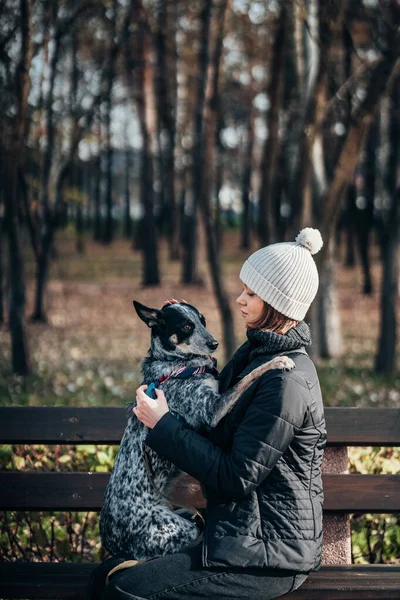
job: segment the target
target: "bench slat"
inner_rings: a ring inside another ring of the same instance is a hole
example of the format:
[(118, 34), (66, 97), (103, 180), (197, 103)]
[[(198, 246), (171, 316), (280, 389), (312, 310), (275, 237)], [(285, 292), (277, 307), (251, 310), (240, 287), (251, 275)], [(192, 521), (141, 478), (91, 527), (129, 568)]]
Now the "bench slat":
[(103, 443), (119, 444), (127, 421), (126, 409), (113, 407), (0, 407), (0, 443), (25, 443), (70, 444)]
[[(0, 472), (0, 510), (100, 510), (103, 500), (104, 490), (109, 478), (108, 473), (68, 473)], [(324, 511), (348, 513), (357, 512), (387, 513), (400, 512), (400, 475), (341, 475), (325, 474), (323, 478), (325, 495)], [(174, 496), (175, 500), (200, 507), (205, 506), (198, 481), (188, 477), (187, 482), (179, 488)]]
[[(127, 416), (125, 408), (105, 407), (0, 407), (0, 443), (32, 443), (65, 444), (98, 443), (119, 444), (126, 424)], [(328, 444), (335, 446), (343, 445), (356, 446), (391, 446), (400, 445), (400, 409), (392, 408), (340, 408), (326, 408), (326, 416), (328, 435)]]
[[(342, 566), (325, 566), (318, 572), (312, 574), (299, 590), (283, 597), (282, 600), (336, 600), (361, 600), (365, 599), (376, 600), (391, 600), (400, 598), (400, 566), (376, 565), (344, 565)], [(97, 564), (85, 563), (80, 564), (68, 563), (14, 563), (0, 563), (0, 597), (18, 599), (51, 599), (56, 597), (64, 600), (85, 600), (87, 584), (91, 573)]]

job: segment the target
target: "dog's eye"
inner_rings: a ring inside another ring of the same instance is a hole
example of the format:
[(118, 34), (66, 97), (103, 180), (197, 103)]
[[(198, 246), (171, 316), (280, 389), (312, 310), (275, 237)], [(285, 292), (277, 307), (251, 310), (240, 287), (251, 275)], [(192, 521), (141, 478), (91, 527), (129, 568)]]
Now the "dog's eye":
[(193, 325), (189, 323), (187, 323), (183, 326), (183, 330), (186, 331), (191, 331), (193, 329)]

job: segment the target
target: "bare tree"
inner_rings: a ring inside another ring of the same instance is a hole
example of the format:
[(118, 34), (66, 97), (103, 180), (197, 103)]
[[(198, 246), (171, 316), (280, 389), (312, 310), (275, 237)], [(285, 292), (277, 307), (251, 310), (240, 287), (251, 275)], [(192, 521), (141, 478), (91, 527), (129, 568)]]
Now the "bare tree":
[(124, 206), (124, 217), (123, 234), (126, 239), (130, 240), (132, 236), (132, 229), (131, 206), (131, 172), (133, 160), (132, 159), (133, 152), (131, 148), (127, 145), (125, 151), (125, 182), (124, 197), (125, 201)]
[(384, 180), (384, 192), (389, 204), (389, 209), (385, 211), (385, 216), (382, 254), (383, 264), (383, 275), (381, 287), (380, 310), (381, 319), (379, 340), (375, 362), (375, 370), (380, 373), (393, 374), (396, 368), (396, 352), (397, 334), (396, 303), (400, 261), (400, 195), (399, 174), (400, 154), (399, 150), (400, 130), (400, 77), (398, 73), (392, 82), (388, 104), (387, 135), (389, 148), (387, 165)]
[(279, 137), (278, 139), (280, 108), (282, 104), (283, 80), (283, 62), (285, 54), (286, 7), (282, 5), (276, 28), (274, 40), (272, 45), (270, 61), (270, 78), (268, 88), (268, 95), (270, 104), (267, 121), (268, 136), (264, 144), (262, 158), (260, 167), (261, 171), (261, 185), (259, 193), (259, 205), (258, 236), (260, 245), (264, 246), (275, 241), (273, 217), (273, 200), (274, 180), (278, 163), (279, 145)]
[(97, 242), (101, 240), (102, 223), (101, 212), (101, 194), (102, 172), (102, 132), (100, 111), (96, 110), (97, 118), (95, 118), (96, 125), (95, 128), (95, 134), (97, 142), (97, 152), (95, 160), (95, 169), (96, 173), (94, 189), (93, 191), (94, 197), (94, 217), (93, 236), (93, 240)]
[[(75, 105), (75, 113), (73, 122), (68, 154), (66, 158), (59, 167), (55, 185), (55, 199), (51, 194), (51, 176), (54, 166), (54, 162), (56, 135), (56, 119), (54, 107), (55, 101), (54, 95), (59, 63), (62, 54), (64, 38), (73, 32), (78, 19), (85, 14), (97, 8), (90, 0), (82, 4), (65, 16), (60, 17), (58, 4), (50, 5), (51, 19), (54, 30), (52, 55), (49, 64), (49, 82), (48, 91), (44, 101), (45, 112), (46, 146), (44, 151), (40, 185), (41, 191), (40, 206), (41, 204), (40, 227), (38, 238), (37, 271), (36, 278), (35, 305), (31, 320), (38, 321), (47, 321), (44, 306), (45, 289), (49, 270), (51, 253), (64, 182), (67, 175), (84, 130), (91, 124), (94, 114), (94, 109), (100, 97), (92, 103), (88, 111), (78, 113)], [(71, 100), (76, 102), (77, 87), (78, 83), (76, 57), (76, 46), (72, 44), (73, 65), (72, 70), (72, 86)], [(85, 126), (79, 123), (81, 117), (86, 117)]]
[(207, 71), (209, 63), (209, 48), (211, 13), (212, 11), (212, 2), (208, 0), (203, 0), (200, 17), (201, 25), (199, 59), (199, 71), (197, 81), (197, 92), (195, 104), (194, 127), (193, 135), (194, 139), (192, 154), (193, 158), (192, 181), (192, 200), (189, 214), (186, 219), (185, 243), (183, 249), (183, 265), (182, 282), (186, 284), (195, 283), (198, 281), (196, 256), (197, 242), (197, 217), (201, 194), (202, 184), (202, 179), (204, 175), (203, 162), (203, 127), (205, 99), (207, 76)]
[(289, 191), (289, 199), (292, 211), (291, 222), (291, 228), (292, 236), (297, 233), (310, 213), (312, 153), (317, 132), (323, 121), (326, 87), (328, 55), (331, 41), (331, 24), (333, 19), (337, 14), (336, 3), (332, 0), (325, 2), (321, 0), (309, 0), (309, 28), (308, 33), (310, 40), (310, 49), (308, 58), (309, 74), (303, 114), (300, 125), (296, 160)]
[(111, 132), (112, 120), (113, 96), (113, 90), (116, 74), (116, 63), (120, 47), (120, 36), (118, 31), (119, 5), (118, 0), (112, 0), (110, 9), (111, 15), (109, 21), (109, 42), (108, 57), (105, 76), (106, 84), (104, 126), (105, 127), (106, 179), (105, 203), (106, 211), (101, 239), (102, 243), (107, 244), (111, 243), (114, 237), (112, 212), (113, 204), (113, 178), (112, 174), (113, 158), (112, 131)]
[(25, 305), (25, 290), (23, 260), (21, 249), (18, 216), (18, 167), (20, 158), (24, 151), (28, 99), (31, 83), (29, 76), (32, 57), (32, 0), (20, 0), (17, 29), (21, 38), (21, 43), (18, 62), (15, 73), (15, 79), (13, 83), (15, 87), (15, 116), (11, 117), (7, 126), (7, 137), (3, 138), (6, 142), (1, 163), (4, 167), (2, 173), (6, 183), (4, 188), (6, 227), (8, 239), (8, 313), (12, 352), (12, 368), (14, 373), (21, 375), (26, 375), (30, 372), (29, 357), (24, 319)]
[(360, 179), (363, 185), (363, 189), (359, 190), (354, 186), (366, 203), (358, 209), (355, 207), (353, 215), (353, 230), (355, 230), (356, 237), (363, 275), (363, 292), (368, 295), (373, 293), (373, 285), (371, 271), (370, 251), (371, 247), (371, 235), (374, 222), (374, 204), (376, 189), (376, 150), (379, 144), (379, 135), (378, 120), (376, 116), (368, 134), (365, 146), (365, 150), (362, 156), (362, 176)]
[(223, 327), (225, 347), (225, 354), (227, 360), (232, 356), (236, 346), (232, 314), (229, 303), (229, 298), (222, 281), (221, 266), (218, 250), (216, 232), (212, 217), (211, 205), (213, 165), (213, 158), (215, 151), (215, 132), (217, 124), (218, 97), (221, 68), (224, 27), (228, 0), (219, 0), (214, 3), (214, 16), (211, 29), (214, 35), (214, 47), (210, 57), (204, 109), (204, 129), (201, 139), (201, 148), (203, 175), (200, 190), (200, 207), (206, 233), (207, 256), (214, 289), (221, 315)]
[(176, 99), (176, 30), (176, 0), (171, 3), (167, 3), (162, 0), (156, 0), (157, 20), (155, 39), (156, 53), (157, 53), (156, 86), (158, 133), (161, 179), (161, 192), (163, 196), (163, 210), (162, 214), (166, 224), (170, 259), (176, 261), (179, 257), (179, 244), (177, 222), (177, 209), (175, 195), (175, 162), (174, 158), (176, 135), (176, 111), (175, 107)]
[[(4, 274), (3, 263), (3, 242), (5, 230), (5, 225), (3, 216), (4, 206), (3, 201), (0, 194), (0, 324), (4, 323), (4, 295), (3, 293), (4, 279), (3, 272)], [(0, 156), (2, 154), (0, 151)]]
[(251, 102), (250, 109), (248, 115), (248, 120), (246, 130), (246, 143), (243, 161), (243, 165), (242, 186), (241, 190), (243, 207), (241, 229), (241, 238), (240, 247), (246, 250), (250, 248), (251, 220), (250, 204), (251, 182), (255, 136), (254, 126), (254, 109)]
[[(143, 274), (142, 279), (143, 285), (156, 285), (160, 283), (158, 259), (158, 253), (155, 216), (154, 218), (153, 159), (150, 118), (149, 113), (149, 104), (153, 77), (150, 69), (149, 58), (150, 31), (146, 13), (140, 0), (131, 0), (128, 13), (130, 17), (125, 20), (124, 29), (127, 42), (125, 46), (125, 65), (128, 84), (136, 106), (140, 127), (142, 141), (140, 183), (140, 199), (143, 210), (143, 216), (140, 236), (141, 242), (140, 246), (143, 251)], [(131, 23), (135, 24), (132, 28)]]

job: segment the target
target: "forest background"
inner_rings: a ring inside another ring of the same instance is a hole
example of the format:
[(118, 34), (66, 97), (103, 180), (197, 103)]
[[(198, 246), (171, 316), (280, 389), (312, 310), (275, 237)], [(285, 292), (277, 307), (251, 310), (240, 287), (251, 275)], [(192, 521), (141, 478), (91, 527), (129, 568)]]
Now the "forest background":
[[(395, 0), (128, 0), (2, 0), (0, 11), (0, 403), (7, 405), (126, 405), (140, 381), (140, 362), (148, 349), (149, 333), (133, 312), (132, 299), (157, 307), (168, 297), (182, 297), (202, 309), (210, 330), (221, 342), (217, 356), (221, 368), (246, 335), (233, 301), (240, 291), (239, 268), (250, 252), (269, 243), (292, 239), (305, 225), (320, 228), (325, 247), (316, 257), (321, 276), (320, 292), (307, 319), (313, 332), (312, 354), (318, 366), (326, 406), (400, 406), (400, 388), (397, 325), (399, 303), (400, 161), (400, 3)], [(0, 522), (0, 560), (98, 560), (104, 557), (99, 541), (97, 513), (3, 513)], [(1, 446), (0, 469), (110, 471), (118, 447), (94, 446)], [(400, 520), (394, 515), (355, 515), (351, 518), (354, 562), (394, 562), (400, 560)], [(399, 448), (349, 449), (351, 472), (399, 473)]]

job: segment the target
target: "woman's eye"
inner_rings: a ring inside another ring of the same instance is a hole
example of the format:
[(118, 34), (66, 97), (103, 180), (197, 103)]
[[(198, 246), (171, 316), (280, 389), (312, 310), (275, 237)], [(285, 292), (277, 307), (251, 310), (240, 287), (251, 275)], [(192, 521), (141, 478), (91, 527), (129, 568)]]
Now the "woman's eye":
[(206, 320), (203, 315), (202, 317), (201, 315), (200, 320), (201, 323), (205, 328), (206, 324)]
[(252, 297), (256, 294), (253, 293), (248, 293), (249, 296)]

